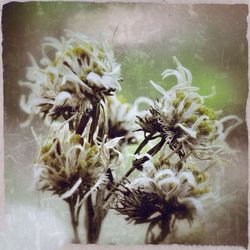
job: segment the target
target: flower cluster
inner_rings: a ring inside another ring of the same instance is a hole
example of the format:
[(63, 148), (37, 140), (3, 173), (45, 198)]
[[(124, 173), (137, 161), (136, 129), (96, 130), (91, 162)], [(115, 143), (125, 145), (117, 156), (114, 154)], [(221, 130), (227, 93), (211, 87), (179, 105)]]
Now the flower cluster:
[[(219, 119), (220, 112), (207, 107), (204, 102), (205, 99), (214, 95), (214, 93), (208, 96), (201, 96), (198, 92), (199, 88), (192, 86), (192, 76), (189, 70), (182, 66), (176, 58), (174, 58), (177, 65), (177, 70), (166, 70), (162, 73), (163, 79), (174, 75), (177, 80), (177, 84), (167, 91), (157, 84), (151, 81), (152, 86), (164, 96), (155, 101), (150, 107), (146, 114), (139, 116), (137, 122), (140, 127), (140, 130), (144, 132), (145, 138), (138, 147), (135, 153), (132, 170), (137, 168), (138, 163), (142, 172), (135, 180), (128, 184), (121, 183), (117, 188), (114, 208), (120, 213), (126, 216), (125, 219), (136, 224), (147, 223), (149, 224), (146, 236), (146, 242), (151, 243), (159, 243), (163, 241), (171, 231), (174, 225), (176, 220), (186, 219), (191, 224), (195, 216), (201, 214), (203, 210), (204, 202), (212, 197), (207, 182), (208, 176), (207, 171), (213, 162), (218, 161), (218, 155), (225, 151), (226, 145), (224, 140), (231, 131), (241, 123), (241, 119), (236, 116), (231, 115)], [(161, 138), (159, 142), (145, 154), (140, 154), (141, 151), (150, 141)], [(198, 164), (202, 164), (202, 160), (213, 160), (205, 167), (208, 164), (203, 164), (201, 169), (197, 168), (195, 160), (199, 159)], [(156, 235), (155, 229), (156, 225), (160, 230)], [(159, 153), (156, 161), (152, 158)]]
[(28, 81), (20, 82), (21, 86), (26, 86), (32, 90), (27, 99), (24, 95), (20, 101), (20, 105), (24, 111), (31, 115), (24, 125), (27, 125), (35, 114), (39, 114), (50, 120), (54, 120), (62, 116), (66, 119), (77, 113), (85, 111), (90, 108), (92, 103), (104, 98), (105, 96), (112, 95), (114, 91), (120, 89), (120, 65), (116, 63), (112, 50), (105, 42), (99, 43), (92, 41), (82, 34), (66, 31), (66, 38), (63, 37), (59, 40), (49, 37), (45, 38), (43, 45), (43, 58), (41, 61), (41, 67), (30, 54), (32, 65), (28, 68), (26, 77)]
[[(80, 243), (78, 232), (79, 214), (82, 206), (85, 201), (85, 223), (88, 243), (96, 243), (100, 233), (102, 222), (111, 203), (120, 214), (126, 215), (126, 220), (135, 224), (148, 223), (146, 242), (153, 243), (161, 243), (171, 231), (177, 220), (186, 220), (191, 224), (194, 218), (203, 211), (204, 202), (211, 196), (207, 182), (207, 167), (199, 169), (195, 160), (199, 159), (198, 166), (205, 160), (210, 160), (225, 151), (225, 137), (242, 122), (238, 117), (231, 115), (219, 119), (220, 112), (206, 106), (203, 100), (214, 95), (200, 96), (197, 87), (192, 86), (192, 76), (189, 70), (182, 66), (176, 58), (177, 70), (166, 69), (162, 74), (163, 80), (172, 75), (176, 77), (178, 83), (167, 91), (151, 80), (153, 87), (161, 93), (162, 97), (154, 102), (145, 97), (138, 97), (131, 106), (115, 95), (115, 91), (120, 89), (120, 65), (116, 63), (112, 50), (105, 42), (99, 43), (91, 40), (82, 34), (66, 31), (66, 37), (59, 40), (52, 38), (46, 38), (42, 48), (43, 58), (39, 64), (31, 57), (32, 64), (27, 71), (27, 81), (19, 84), (30, 88), (31, 92), (28, 97), (22, 96), (20, 103), (21, 108), (30, 115), (28, 119), (23, 125), (28, 125), (34, 115), (40, 114), (46, 122), (53, 121), (49, 134), (44, 143), (39, 142), (39, 151), (35, 162), (39, 190), (48, 191), (59, 196), (69, 204), (71, 219), (75, 242)], [(118, 182), (112, 171), (121, 165), (124, 158), (120, 152), (124, 145), (140, 142), (134, 153), (131, 167)], [(141, 170), (140, 175), (130, 182), (127, 177), (136, 169)], [(140, 104), (150, 105), (148, 110), (140, 110)], [(161, 230), (155, 235), (156, 226)], [(146, 148), (150, 148), (146, 153)]]
[[(190, 71), (181, 65), (179, 61), (175, 58), (174, 58), (177, 65), (177, 70), (173, 70), (167, 69), (162, 73), (163, 79), (173, 75), (177, 78), (177, 84), (169, 90), (167, 91), (152, 81), (151, 82), (154, 88), (160, 92), (163, 96), (160, 100), (155, 101), (154, 105), (150, 107), (147, 114), (141, 117), (138, 117), (138, 123), (143, 131), (152, 135), (158, 133), (164, 138), (169, 145), (170, 149), (176, 152), (180, 158), (192, 154), (200, 159), (209, 159), (213, 155), (221, 152), (221, 142), (229, 133), (233, 128), (241, 123), (241, 120), (236, 116), (230, 116), (219, 119), (220, 111), (215, 111), (204, 104), (204, 99), (205, 99), (214, 95), (214, 93), (208, 96), (202, 96), (196, 92), (200, 89), (199, 88), (192, 86), (192, 76)], [(233, 121), (233, 124), (224, 131), (224, 124), (229, 120)]]

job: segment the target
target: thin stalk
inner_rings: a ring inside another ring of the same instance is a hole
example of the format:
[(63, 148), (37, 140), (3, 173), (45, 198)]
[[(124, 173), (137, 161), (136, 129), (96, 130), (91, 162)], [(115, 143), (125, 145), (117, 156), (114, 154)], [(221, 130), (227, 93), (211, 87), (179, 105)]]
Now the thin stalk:
[(94, 222), (95, 213), (92, 201), (92, 197), (93, 196), (89, 195), (86, 201), (86, 210), (85, 223), (87, 231), (87, 243), (89, 244), (93, 244), (97, 242), (98, 238), (97, 236), (96, 238), (96, 226)]
[(69, 120), (69, 128), (71, 131), (74, 130), (73, 122), (70, 118), (72, 117), (72, 114), (71, 113), (67, 115), (64, 113), (63, 116), (65, 120), (65, 121)]
[(77, 128), (76, 129), (76, 134), (80, 134), (80, 136), (83, 132), (91, 116), (92, 112), (92, 110), (88, 111), (86, 111), (82, 116), (79, 123)]
[[(85, 221), (85, 225), (87, 233), (87, 243), (92, 244), (96, 243), (98, 240), (101, 228), (102, 220), (102, 211), (99, 211), (97, 207), (93, 205), (92, 199), (92, 195), (89, 195), (89, 196), (86, 201), (85, 211), (86, 211)], [(99, 102), (97, 103), (93, 103), (93, 108), (90, 114), (92, 118), (92, 122), (90, 128), (90, 133), (89, 135), (90, 141), (89, 141), (91, 145), (94, 145), (94, 142), (93, 137), (97, 127), (100, 114), (100, 104)]]
[[(146, 161), (150, 159), (149, 158), (148, 156), (145, 156), (139, 159), (134, 160), (132, 168), (140, 170), (142, 170), (142, 164), (146, 162)], [(161, 149), (165, 142), (165, 141), (164, 137), (162, 140), (146, 153), (150, 155), (153, 156), (158, 153), (160, 149)], [(126, 177), (128, 177), (127, 175)]]
[(94, 106), (93, 107), (93, 111), (92, 109), (91, 115), (93, 120), (91, 124), (90, 131), (90, 142), (92, 146), (94, 144), (93, 137), (93, 136), (97, 127), (100, 114), (100, 103), (98, 103)]
[[(156, 218), (149, 224), (146, 235), (145, 243), (154, 244), (159, 244), (164, 241), (164, 240), (168, 235), (170, 232), (171, 216), (167, 215), (162, 215), (160, 219)], [(156, 236), (154, 235), (153, 230), (157, 225), (160, 229), (160, 233)]]
[[(140, 170), (142, 168), (142, 164), (146, 162), (150, 158), (147, 156), (145, 156), (143, 157), (134, 161), (132, 166), (117, 184), (111, 189), (109, 194), (107, 196), (104, 201), (106, 201), (107, 202), (112, 195), (114, 193), (112, 193), (120, 184), (124, 182), (124, 181), (130, 174), (134, 172), (135, 169)], [(165, 142), (165, 139), (163, 139), (151, 149), (146, 153), (152, 156), (153, 156), (157, 153), (158, 153), (160, 149), (161, 149)]]
[(79, 212), (76, 217), (75, 215), (75, 211), (74, 213), (75, 208), (72, 198), (71, 198), (69, 202), (68, 201), (70, 211), (71, 221), (73, 231), (74, 235), (73, 243), (77, 244), (81, 243), (80, 242), (78, 231), (79, 215)]
[(97, 243), (101, 230), (103, 220), (107, 214), (107, 210), (103, 209), (103, 202), (104, 190), (97, 190), (97, 194), (95, 198), (95, 205), (93, 205), (92, 199), (91, 195), (87, 198), (85, 206), (86, 209), (85, 224), (87, 231), (87, 243), (92, 244)]
[(139, 153), (140, 153), (140, 152), (152, 138), (154, 134), (155, 133), (152, 133), (146, 137), (145, 138), (141, 143), (136, 150), (134, 154), (135, 155)]

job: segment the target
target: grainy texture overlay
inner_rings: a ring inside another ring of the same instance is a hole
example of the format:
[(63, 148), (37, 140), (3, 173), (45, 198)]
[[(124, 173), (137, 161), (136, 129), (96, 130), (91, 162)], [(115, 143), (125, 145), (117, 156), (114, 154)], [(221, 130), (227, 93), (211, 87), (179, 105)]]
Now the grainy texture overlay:
[[(27, 67), (31, 65), (28, 52), (39, 62), (43, 56), (42, 45), (44, 38), (49, 36), (59, 38), (65, 35), (65, 30), (82, 33), (98, 41), (104, 37), (112, 46), (116, 59), (121, 65), (122, 87), (121, 98), (132, 104), (140, 95), (153, 99), (159, 98), (159, 93), (148, 83), (151, 79), (165, 89), (172, 88), (175, 77), (170, 78), (166, 81), (162, 80), (161, 74), (166, 68), (176, 69), (172, 58), (177, 57), (181, 64), (192, 72), (193, 86), (200, 88), (199, 93), (203, 96), (209, 95), (214, 86), (216, 93), (212, 98), (206, 99), (206, 105), (216, 110), (223, 110), (223, 116), (234, 114), (244, 122), (231, 132), (225, 142), (234, 150), (234, 156), (228, 156), (230, 163), (209, 170), (210, 187), (217, 196), (216, 202), (208, 209), (203, 217), (194, 221), (191, 226), (187, 221), (180, 221), (175, 229), (161, 244), (171, 244), (169, 249), (191, 249), (197, 245), (203, 249), (217, 249), (216, 246), (225, 246), (218, 249), (245, 249), (248, 244), (248, 138), (246, 119), (246, 113), (248, 90), (248, 55), (247, 26), (248, 5), (243, 3), (233, 4), (226, 2), (219, 4), (199, 2), (187, 4), (175, 4), (171, 2), (149, 2), (145, 3), (127, 2), (43, 2), (13, 2), (9, 1), (2, 6), (2, 58), (3, 80), (1, 98), (2, 103), (0, 130), (4, 127), (4, 132), (2, 137), (4, 148), (0, 152), (4, 162), (4, 175), (1, 171), (0, 180), (4, 179), (5, 187), (0, 190), (0, 197), (5, 197), (5, 207), (1, 206), (0, 215), (4, 222), (4, 229), (0, 231), (0, 249), (64, 249), (87, 249), (127, 249), (154, 249), (156, 246), (143, 245), (148, 226), (128, 224), (124, 217), (112, 208), (106, 216), (102, 226), (98, 246), (90, 245), (70, 245), (73, 236), (67, 204), (58, 197), (37, 190), (37, 174), (33, 166), (38, 150), (35, 136), (46, 138), (49, 130), (37, 116), (27, 128), (19, 127), (28, 117), (20, 107), (20, 96), (29, 94), (29, 90), (18, 83), (27, 79)], [(82, 225), (79, 230), (81, 242), (86, 242), (86, 232)], [(117, 175), (122, 176), (128, 168), (125, 163)], [(136, 147), (132, 146), (125, 152), (130, 155)], [(85, 214), (81, 213), (79, 222), (83, 224)], [(110, 248), (104, 245), (115, 245)], [(160, 249), (167, 245), (156, 247)]]

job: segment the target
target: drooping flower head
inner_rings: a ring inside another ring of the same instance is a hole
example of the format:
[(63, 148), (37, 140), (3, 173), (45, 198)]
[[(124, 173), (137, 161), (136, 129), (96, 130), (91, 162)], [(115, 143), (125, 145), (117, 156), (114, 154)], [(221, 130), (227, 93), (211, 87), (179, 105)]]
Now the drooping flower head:
[(63, 36), (60, 40), (51, 37), (47, 37), (42, 45), (43, 58), (40, 60), (40, 66), (30, 54), (32, 66), (28, 67), (26, 76), (27, 81), (19, 83), (23, 86), (26, 86), (32, 90), (28, 98), (22, 96), (20, 103), (21, 108), (27, 113), (31, 115), (39, 114), (47, 118), (54, 120), (62, 116), (67, 119), (71, 115), (89, 108), (90, 104), (114, 93), (114, 91), (120, 89), (120, 65), (116, 63), (112, 50), (106, 42), (98, 43), (79, 33), (74, 33), (67, 30), (65, 39)]
[[(136, 224), (149, 223), (147, 235), (147, 242), (155, 243), (159, 240), (161, 241), (170, 233), (175, 221), (185, 219), (191, 223), (196, 215), (202, 213), (203, 209), (203, 201), (207, 199), (209, 191), (208, 187), (206, 183), (207, 177), (206, 173), (202, 172), (195, 165), (187, 165), (180, 171), (174, 171), (169, 168), (165, 168), (157, 170), (152, 162), (147, 162), (143, 173), (131, 183), (126, 185), (117, 192), (117, 198), (115, 208), (117, 211), (126, 216), (126, 220), (133, 222)], [(155, 237), (152, 230), (157, 224), (161, 230), (159, 237)]]
[[(164, 96), (156, 101), (145, 116), (139, 117), (138, 123), (143, 131), (150, 134), (155, 134), (157, 133), (164, 137), (170, 148), (176, 152), (181, 157), (193, 153), (198, 159), (207, 159), (212, 155), (221, 151), (221, 149), (219, 141), (223, 141), (224, 139), (234, 127), (240, 124), (242, 120), (235, 116), (228, 116), (221, 119), (218, 118), (220, 113), (208, 107), (204, 103), (204, 99), (213, 96), (215, 92), (208, 96), (202, 96), (197, 92), (199, 88), (192, 86), (192, 76), (190, 71), (181, 65), (179, 61), (175, 58), (174, 59), (177, 65), (177, 70), (166, 69), (162, 74), (163, 80), (170, 76), (175, 76), (177, 80), (177, 84), (167, 91), (157, 84), (151, 81), (152, 86)], [(224, 127), (225, 123), (229, 121), (234, 122), (225, 131)]]

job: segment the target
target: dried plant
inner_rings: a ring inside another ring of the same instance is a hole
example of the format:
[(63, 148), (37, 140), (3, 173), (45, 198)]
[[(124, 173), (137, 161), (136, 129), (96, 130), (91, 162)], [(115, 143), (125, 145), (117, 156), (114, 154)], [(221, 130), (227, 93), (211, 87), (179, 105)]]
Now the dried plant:
[[(178, 84), (167, 90), (150, 80), (154, 88), (160, 92), (162, 96), (154, 101), (141, 96), (131, 105), (123, 101), (115, 92), (121, 89), (120, 65), (116, 61), (112, 50), (106, 42), (98, 43), (81, 34), (67, 31), (64, 39), (46, 38), (42, 46), (43, 57), (39, 65), (31, 55), (32, 66), (27, 69), (27, 81), (19, 83), (31, 89), (29, 97), (21, 96), (20, 106), (29, 116), (28, 120), (21, 125), (28, 126), (35, 115), (40, 115), (50, 127), (48, 137), (39, 146), (38, 153), (35, 162), (38, 190), (48, 191), (66, 201), (69, 205), (75, 243), (79, 243), (81, 238), (78, 233), (79, 215), (83, 207), (85, 207), (85, 224), (88, 243), (97, 243), (103, 220), (110, 208), (116, 209), (129, 222), (148, 224), (145, 243), (161, 243), (171, 232), (176, 221), (186, 219), (191, 224), (196, 217), (202, 214), (212, 196), (209, 186), (208, 169), (225, 154), (229, 148), (224, 139), (242, 122), (237, 116), (232, 115), (220, 118), (221, 113), (206, 106), (204, 100), (215, 95), (215, 90), (210, 96), (200, 96), (197, 87), (192, 86), (192, 76), (190, 71), (181, 65), (179, 61), (174, 57), (177, 66), (176, 70), (167, 69), (162, 74), (163, 79), (174, 75)], [(137, 144), (132, 165), (119, 181), (113, 174), (124, 161), (123, 148), (132, 143)], [(139, 169), (139, 175), (132, 180), (128, 180), (131, 173)], [(142, 102), (150, 107), (145, 110), (138, 109)]]

